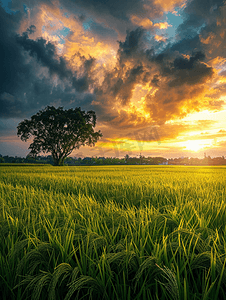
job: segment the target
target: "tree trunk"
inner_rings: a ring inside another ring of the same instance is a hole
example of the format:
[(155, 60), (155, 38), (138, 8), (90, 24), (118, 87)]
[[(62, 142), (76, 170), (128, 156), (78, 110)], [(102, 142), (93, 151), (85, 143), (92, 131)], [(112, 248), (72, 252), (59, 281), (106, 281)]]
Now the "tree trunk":
[(64, 164), (64, 162), (65, 158), (53, 158), (54, 162), (54, 166), (63, 166)]

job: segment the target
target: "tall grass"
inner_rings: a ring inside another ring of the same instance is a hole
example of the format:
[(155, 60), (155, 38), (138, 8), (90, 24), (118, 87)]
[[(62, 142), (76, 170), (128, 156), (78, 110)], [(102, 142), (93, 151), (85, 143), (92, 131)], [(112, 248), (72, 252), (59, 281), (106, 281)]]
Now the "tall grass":
[(225, 299), (226, 281), (226, 210), (225, 193), (226, 171), (225, 167), (124, 166), (75, 167), (0, 167), (0, 289), (3, 299), (101, 299), (118, 300), (167, 299)]

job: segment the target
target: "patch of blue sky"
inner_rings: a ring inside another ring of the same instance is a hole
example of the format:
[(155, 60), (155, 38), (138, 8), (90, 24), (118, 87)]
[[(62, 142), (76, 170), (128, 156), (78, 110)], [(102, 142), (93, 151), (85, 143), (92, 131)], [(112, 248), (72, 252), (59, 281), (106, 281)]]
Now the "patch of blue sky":
[(70, 16), (70, 14), (68, 12), (64, 12), (63, 15), (67, 18), (71, 17)]
[(56, 35), (58, 35), (62, 44), (66, 43), (65, 42), (65, 38), (70, 32), (70, 28), (66, 27), (62, 28), (64, 29), (58, 30), (56, 31)]
[[(177, 10), (176, 8), (175, 13), (170, 12), (166, 13), (165, 13), (161, 19), (157, 19), (156, 18), (155, 23), (160, 23), (167, 22), (169, 25), (169, 27), (162, 29), (157, 28), (154, 34), (150, 32), (148, 34), (148, 40), (150, 43), (151, 48), (155, 51), (156, 54), (161, 52), (169, 46), (169, 43), (174, 43), (176, 38), (178, 26), (183, 23), (183, 19), (178, 8)], [(163, 37), (163, 41), (156, 41), (154, 38), (155, 34)]]
[(171, 44), (175, 42), (176, 41), (177, 31), (178, 26), (183, 23), (183, 19), (182, 17), (176, 9), (175, 13), (169, 12), (164, 14), (164, 15), (161, 21), (160, 19), (159, 22), (166, 22), (170, 25), (167, 28), (163, 29), (161, 29), (157, 28), (156, 33), (157, 35), (162, 36), (165, 40), (165, 42), (160, 42), (161, 46), (159, 45), (160, 46), (157, 52), (161, 52), (162, 51), (166, 48), (168, 47), (169, 43)]
[(46, 28), (43, 24), (42, 29), (43, 34), (46, 30)]
[(89, 19), (84, 22), (83, 23), (83, 27), (85, 31), (90, 30), (90, 28), (93, 22), (94, 22), (93, 19), (89, 18), (91, 19)]
[(183, 23), (183, 19), (179, 14), (177, 15), (170, 12), (169, 12), (165, 15), (166, 19), (166, 20), (171, 26), (166, 29), (165, 31), (169, 38), (174, 38), (176, 35), (176, 31), (179, 25)]
[(4, 9), (7, 13), (12, 14), (14, 14), (18, 12), (16, 11), (11, 10), (12, 1), (10, 0), (1, 0), (0, 3), (0, 4)]
[[(59, 39), (59, 41), (57, 41), (61, 44), (65, 44), (65, 39), (68, 34), (69, 34), (70, 30), (70, 28), (66, 27), (61, 28), (63, 29), (54, 30), (56, 31), (51, 31), (51, 35), (53, 36), (57, 36)], [(42, 32), (43, 32), (47, 31), (45, 26), (42, 26)], [(53, 24), (48, 24), (52, 27), (53, 27)]]
[(25, 14), (26, 12), (26, 15), (29, 10), (28, 6), (24, 4), (23, 3), (23, 7)]

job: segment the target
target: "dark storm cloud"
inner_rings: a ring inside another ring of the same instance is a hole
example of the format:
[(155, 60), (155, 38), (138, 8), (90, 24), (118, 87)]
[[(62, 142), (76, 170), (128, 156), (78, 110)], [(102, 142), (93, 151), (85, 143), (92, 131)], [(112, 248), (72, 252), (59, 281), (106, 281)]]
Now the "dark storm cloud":
[[(94, 12), (98, 17), (98, 15), (103, 16), (111, 16), (119, 20), (124, 20), (129, 21), (130, 15), (133, 14), (137, 14), (143, 16), (147, 15), (147, 12), (145, 10), (143, 1), (137, 0), (124, 1), (120, 0), (79, 0), (73, 1), (75, 0), (68, 0), (66, 5), (70, 5), (70, 6), (73, 10), (73, 6), (78, 7), (93, 14)], [(158, 7), (154, 5), (154, 1), (149, 1), (149, 6), (152, 2), (152, 8), (153, 13), (156, 13), (160, 11)], [(65, 5), (65, 1), (62, 1), (62, 4)]]
[(189, 37), (191, 36), (186, 35), (186, 38), (183, 38), (177, 42), (175, 44), (171, 45), (171, 51), (177, 51), (182, 54), (184, 54), (189, 53), (195, 50), (198, 51), (202, 51), (203, 49), (203, 44), (201, 43), (199, 35), (196, 33), (197, 34), (193, 37)]
[(37, 39), (36, 41), (28, 38), (28, 33), (30, 30), (29, 28), (29, 31), (22, 34), (24, 35), (20, 36), (16, 36), (16, 42), (23, 47), (24, 50), (28, 52), (30, 56), (37, 58), (38, 62), (40, 62), (43, 66), (47, 67), (51, 75), (56, 74), (62, 79), (68, 78), (68, 77), (72, 76), (72, 72), (68, 68), (65, 59), (61, 57), (58, 57), (55, 45), (50, 42), (47, 42), (45, 39), (41, 38)]
[(15, 10), (22, 10), (24, 9), (23, 5), (27, 5), (28, 9), (33, 9), (35, 7), (43, 5), (53, 8), (58, 6), (67, 11), (74, 14), (76, 19), (82, 22), (92, 18), (93, 22), (89, 29), (91, 32), (101, 38), (108, 37), (107, 33), (113, 38), (117, 38), (118, 33), (120, 37), (124, 37), (127, 29), (131, 30), (137, 27), (137, 24), (133, 23), (131, 18), (135, 15), (140, 19), (146, 18), (150, 20), (161, 17), (163, 13), (163, 10), (160, 4), (153, 0), (144, 1), (140, 0), (100, 0), (59, 0), (59, 4), (52, 0), (41, 0), (37, 1), (33, 0), (18, 0), (12, 2), (12, 8)]
[[(103, 0), (77, 0), (74, 4), (84, 8), (88, 8), (101, 14), (104, 13), (108, 13), (119, 19), (126, 19), (128, 18), (127, 13), (133, 11), (142, 9), (142, 2), (135, 0), (128, 1), (114, 0), (107, 0), (109, 1)], [(73, 0), (72, 3), (74, 2)]]
[(83, 15), (94, 20), (94, 22), (91, 26), (90, 29), (93, 34), (97, 33), (100, 38), (102, 34), (103, 36), (102, 38), (106, 36), (106, 33), (109, 33), (112, 38), (115, 38), (118, 34), (120, 38), (125, 37), (126, 31), (127, 29), (131, 30), (136, 28), (138, 25), (133, 22), (132, 18), (135, 14), (140, 19), (146, 18), (150, 20), (157, 18), (162, 16), (163, 10), (159, 4), (154, 1), (150, 0), (149, 1), (133, 0), (129, 1), (125, 0), (75, 0), (60, 0), (61, 6), (79, 16)]
[(55, 74), (59, 76), (59, 78), (63, 80), (65, 79), (70, 80), (77, 91), (82, 92), (88, 90), (91, 80), (89, 77), (89, 72), (94, 62), (94, 58), (86, 59), (80, 55), (80, 57), (83, 62), (83, 76), (79, 79), (76, 72), (72, 72), (71, 68), (68, 65), (67, 61), (62, 57), (57, 54), (56, 46), (50, 42), (47, 42), (44, 38), (39, 38), (36, 40), (28, 39), (28, 34), (30, 29), (21, 36), (17, 36), (16, 39), (17, 43), (22, 46), (24, 50), (28, 52), (30, 56), (34, 57), (45, 67), (47, 67), (51, 75)]
[(118, 52), (119, 58), (120, 63), (123, 63), (123, 60), (130, 58), (134, 57), (132, 56), (137, 56), (137, 54), (139, 55), (142, 48), (145, 44), (146, 31), (144, 28), (140, 27), (138, 27), (138, 28), (132, 31), (127, 31), (127, 33), (126, 38), (124, 42), (119, 41), (119, 48)]
[[(7, 14), (0, 5), (0, 26), (1, 30), (0, 49), (0, 108), (0, 116), (5, 118), (17, 116), (17, 117), (27, 115), (50, 103), (66, 104), (75, 101), (75, 95), (80, 99), (85, 98), (74, 91), (75, 88), (78, 93), (86, 92), (92, 80), (89, 74), (94, 63), (94, 58), (87, 59), (77, 53), (82, 63), (79, 71), (80, 75), (72, 71), (63, 57), (57, 55), (56, 46), (42, 38), (35, 40), (30, 39), (28, 35), (34, 32), (36, 26), (32, 26), (21, 36), (16, 34), (16, 29), (20, 23), (21, 19), (21, 14)], [(55, 75), (61, 80), (56, 87), (53, 75)]]
[(91, 57), (88, 59), (78, 53), (77, 52), (77, 56), (79, 56), (81, 63), (82, 61), (82, 66), (80, 69), (81, 74), (82, 72), (82, 76), (78, 77), (79, 76), (72, 76), (72, 79), (71, 79), (73, 87), (79, 92), (86, 92), (91, 84), (93, 83), (93, 80), (91, 75), (92, 69), (95, 63), (95, 59)]
[[(224, 0), (193, 0), (189, 2), (188, 2), (185, 8), (182, 13), (182, 15), (184, 18), (184, 22), (178, 27), (178, 31), (186, 33), (191, 32), (195, 29), (197, 29), (204, 24), (206, 25), (215, 21), (216, 21), (216, 18), (219, 14), (219, 8), (226, 4)], [(197, 30), (195, 33), (197, 34)]]
[[(158, 76), (167, 77), (171, 78), (168, 85), (171, 86), (181, 85), (184, 83), (191, 84), (195, 84), (200, 82), (207, 77), (211, 77), (213, 72), (211, 67), (209, 67), (204, 63), (205, 59), (205, 54), (201, 51), (194, 52), (192, 51), (187, 51), (191, 56), (188, 58), (184, 57), (176, 50), (175, 46), (168, 48), (161, 53), (155, 53), (154, 49), (145, 50), (145, 43), (147, 31), (142, 28), (138, 28), (135, 30), (127, 33), (125, 42), (119, 42), (119, 46), (118, 55), (121, 68), (123, 68), (123, 64), (128, 60), (132, 61), (132, 64), (138, 64), (142, 63), (146, 70), (145, 74), (144, 81), (150, 81), (150, 77), (152, 76), (152, 82), (155, 83), (159, 82)], [(157, 68), (158, 74), (152, 74), (151, 70)]]
[(171, 87), (184, 84), (185, 83), (190, 84), (190, 85), (199, 83), (203, 81), (207, 77), (211, 77), (213, 74), (213, 69), (205, 64), (205, 54), (200, 51), (191, 53), (189, 58), (183, 56), (178, 53), (178, 51), (174, 51), (174, 47), (170, 48), (165, 52), (156, 55), (152, 53), (151, 57), (149, 51), (146, 52), (148, 56), (149, 61), (157, 65), (159, 70), (159, 74), (163, 77), (168, 77), (169, 79), (168, 86)]
[(174, 67), (177, 69), (192, 69), (194, 68), (197, 61), (201, 61), (205, 59), (205, 54), (200, 51), (196, 53), (195, 54), (195, 55), (190, 57), (189, 59), (185, 58), (176, 58), (174, 61)]
[(152, 81), (151, 79), (151, 83), (155, 85), (157, 88), (158, 86), (158, 84), (160, 80), (159, 79), (158, 75), (154, 75)]
[(214, 75), (213, 68), (207, 65), (203, 60), (205, 60), (205, 56), (203, 52), (190, 53), (190, 57), (185, 57), (177, 52), (170, 49), (165, 53), (156, 55), (152, 55), (151, 60), (149, 56), (152, 67), (156, 73), (154, 77), (157, 81), (157, 88), (158, 88), (154, 94), (151, 93), (146, 95), (146, 110), (149, 111), (153, 121), (159, 123), (176, 118), (180, 118), (185, 117), (189, 112), (198, 111), (204, 107), (213, 108), (209, 102), (206, 103), (203, 99), (208, 88), (207, 81), (212, 79)]
[(41, 4), (47, 5), (51, 7), (54, 7), (55, 5), (55, 1), (53, 0), (21, 0), (15, 0), (17, 1), (12, 0), (10, 5), (12, 10), (17, 11), (24, 11), (25, 7), (23, 6), (26, 5), (30, 8), (34, 7), (38, 4), (39, 5), (43, 5)]
[(21, 51), (20, 47), (17, 43), (15, 39), (15, 31), (17, 27), (21, 20), (21, 14), (19, 13), (11, 15), (6, 13), (4, 9), (0, 5), (0, 28), (1, 32), (0, 47), (0, 66), (1, 64), (0, 73), (0, 115), (5, 117), (13, 115), (17, 112), (23, 110), (23, 103), (20, 98), (16, 96), (18, 90), (25, 86), (34, 77), (33, 73), (32, 66), (25, 63), (25, 59)]
[[(221, 40), (221, 34), (222, 30), (225, 31), (225, 21), (224, 23), (225, 13), (224, 9), (225, 7), (225, 1), (221, 0), (195, 0), (188, 2), (185, 8), (182, 13), (184, 20), (182, 24), (178, 26), (177, 30), (179, 42), (172, 47), (182, 53), (186, 53), (191, 50), (202, 51), (206, 52), (211, 57), (215, 57), (223, 53), (223, 49), (219, 49), (219, 43), (214, 43), (214, 41), (208, 45), (208, 41), (205, 43), (204, 39), (210, 36), (215, 36), (214, 40)], [(225, 41), (221, 41), (221, 43), (225, 44)]]
[[(114, 70), (107, 72), (104, 80), (102, 86), (96, 89), (96, 95), (99, 105), (105, 106), (108, 112), (110, 112), (110, 107), (115, 106), (115, 102), (123, 107), (129, 104), (132, 98), (134, 90), (137, 84), (153, 86), (158, 88), (155, 93), (150, 92), (145, 95), (146, 111), (150, 113), (153, 122), (162, 123), (172, 118), (184, 116), (191, 111), (200, 109), (203, 105), (202, 98), (197, 102), (197, 96), (204, 93), (206, 81), (211, 79), (214, 73), (213, 68), (206, 63), (206, 57), (204, 52), (200, 51), (187, 51), (187, 55), (180, 54), (174, 47), (168, 47), (162, 52), (156, 53), (154, 49), (145, 49), (145, 41), (147, 38), (147, 31), (142, 28), (137, 28), (136, 30), (128, 31), (124, 41), (119, 42), (118, 57), (118, 61)], [(120, 116), (115, 117), (111, 123), (114, 126), (125, 126), (126, 122), (131, 126), (135, 123), (141, 125), (143, 122), (137, 114), (130, 112), (120, 112)], [(215, 103), (219, 108), (219, 103)]]
[[(202, 62), (208, 63), (209, 62), (218, 69), (224, 67), (224, 63), (217, 66), (217, 61), (221, 61), (224, 60), (226, 51), (226, 38), (225, 40), (226, 24), (225, 18), (226, 12), (226, 3), (222, 0), (194, 0), (187, 3), (187, 5), (182, 13), (184, 21), (177, 29), (179, 41), (172, 46), (170, 50), (177, 51), (181, 54), (188, 54), (192, 51), (200, 51), (205, 54), (205, 58)], [(189, 69), (188, 74), (190, 77), (190, 83), (195, 84), (196, 80), (201, 83), (205, 81), (209, 76), (210, 79), (213, 75), (213, 69), (202, 63), (196, 62), (198, 69), (196, 73), (196, 69)], [(213, 99), (209, 101), (209, 106), (218, 109), (222, 108), (224, 101), (216, 99), (225, 95), (225, 84), (218, 83), (210, 93), (205, 94), (209, 97)], [(177, 78), (172, 84), (179, 83), (183, 77), (181, 79)], [(219, 76), (225, 76), (224, 72), (220, 72)], [(216, 64), (214, 61), (216, 58)]]
[(198, 51), (195, 55), (190, 57), (189, 59), (181, 57), (176, 58), (173, 63), (173, 67), (171, 71), (171, 73), (174, 77), (168, 84), (169, 87), (179, 86), (185, 83), (192, 85), (203, 82), (207, 78), (212, 76), (213, 75), (213, 71), (212, 67), (208, 67), (205, 63), (201, 62), (205, 57), (204, 53)]
[[(202, 107), (202, 99), (197, 101), (197, 95), (205, 96), (205, 83), (213, 78), (213, 69), (208, 63), (211, 44), (202, 41), (208, 38), (211, 31), (218, 32), (217, 18), (221, 18), (223, 13), (218, 11), (222, 5), (223, 1), (208, 1), (194, 0), (189, 2), (184, 10), (184, 22), (178, 29), (177, 43), (171, 44), (165, 44), (163, 52), (150, 44), (154, 37), (150, 32), (141, 27), (127, 31), (126, 37), (120, 40), (115, 68), (106, 71), (102, 84), (98, 85), (94, 80), (92, 71), (96, 62), (92, 56), (88, 59), (76, 52), (75, 56), (81, 60), (81, 66), (80, 70), (73, 71), (64, 57), (58, 55), (56, 45), (41, 38), (34, 40), (30, 37), (35, 28), (31, 27), (22, 35), (15, 35), (16, 26), (10, 23), (15, 16), (6, 15), (1, 21), (5, 29), (1, 40), (6, 58), (4, 67), (7, 75), (3, 78), (4, 86), (0, 92), (1, 105), (6, 116), (21, 111), (29, 111), (31, 107), (35, 107), (53, 102), (66, 104), (75, 101), (73, 94), (73, 88), (80, 93), (79, 101), (84, 100), (84, 105), (93, 107), (99, 114), (102, 121), (110, 121), (116, 125), (126, 123), (131, 124), (135, 121), (143, 122), (135, 113), (121, 112), (120, 116), (113, 108), (118, 105), (123, 107), (129, 104), (137, 84), (152, 86), (159, 89), (154, 93), (152, 89), (145, 97), (146, 108), (155, 122), (163, 122), (177, 116), (182, 117), (191, 109), (198, 110)], [(129, 28), (135, 28), (130, 19), (133, 14), (142, 18), (159, 16), (161, 9), (149, 1), (153, 8), (152, 12), (144, 8), (144, 2), (136, 0), (129, 1), (113, 0), (106, 1), (98, 0), (66, 0), (61, 2), (63, 8), (75, 12), (82, 23), (92, 19), (89, 30), (99, 37), (116, 37), (116, 29), (122, 32)], [(92, 97), (85, 97), (82, 93), (86, 94), (92, 85), (94, 92)], [(220, 108), (221, 102), (216, 99), (208, 105)], [(23, 1), (31, 7), (37, 5), (36, 1)], [(57, 77), (61, 80), (56, 87), (51, 77)], [(54, 6), (52, 1), (38, 1), (38, 3)]]
[[(131, 100), (132, 94), (134, 88), (136, 84), (145, 82), (150, 75), (147, 71), (142, 62), (142, 57), (140, 56), (142, 49), (142, 40), (145, 39), (145, 30), (142, 28), (137, 28), (136, 30), (129, 32), (128, 30), (126, 38), (124, 42), (119, 41), (118, 58), (118, 63), (114, 70), (110, 71), (105, 74), (105, 78), (101, 86), (96, 88), (95, 92), (97, 97), (101, 99), (106, 105), (106, 102), (113, 102), (116, 98), (120, 104), (125, 105)], [(125, 64), (129, 63), (129, 67)], [(133, 63), (130, 63), (131, 59)]]
[(107, 27), (103, 24), (98, 23), (96, 22), (92, 22), (90, 25), (90, 29), (89, 29), (92, 33), (93, 34), (99, 38), (97, 39), (105, 40), (103, 41), (115, 39), (116, 40), (118, 35), (115, 30), (112, 29)]
[[(129, 38), (126, 39), (125, 43), (120, 43), (118, 54), (118, 65), (111, 71), (106, 73), (102, 85), (96, 88), (95, 91), (96, 96), (102, 104), (108, 106), (116, 100), (122, 105), (128, 104), (132, 96), (133, 90), (136, 84), (144, 82), (144, 79), (147, 73), (142, 64), (140, 60), (135, 59), (135, 62), (129, 65), (129, 67), (124, 64), (128, 61), (128, 57), (131, 58), (132, 56), (138, 54), (136, 50), (138, 46), (137, 39), (140, 39), (138, 34), (137, 37), (129, 41)], [(127, 34), (133, 37), (133, 34), (129, 33)]]

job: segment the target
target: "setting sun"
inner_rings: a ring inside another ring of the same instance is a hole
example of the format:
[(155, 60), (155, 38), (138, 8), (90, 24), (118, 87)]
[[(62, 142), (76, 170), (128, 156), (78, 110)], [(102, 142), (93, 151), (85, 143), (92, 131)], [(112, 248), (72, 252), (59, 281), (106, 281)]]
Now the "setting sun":
[(213, 144), (210, 143), (210, 141), (202, 140), (190, 140), (185, 143), (186, 150), (190, 150), (196, 152), (207, 147), (209, 147)]

